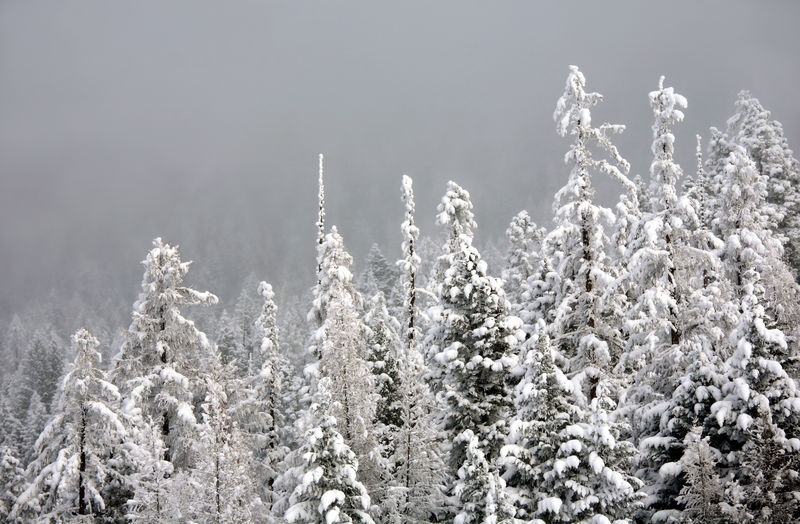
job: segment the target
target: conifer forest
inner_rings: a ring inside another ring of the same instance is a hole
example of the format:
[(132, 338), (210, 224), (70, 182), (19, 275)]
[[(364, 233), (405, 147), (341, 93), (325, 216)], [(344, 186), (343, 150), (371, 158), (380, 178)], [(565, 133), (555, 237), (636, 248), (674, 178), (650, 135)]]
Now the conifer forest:
[[(493, 213), (490, 200), (474, 207), (469, 188), (452, 179), (436, 195), (435, 224), (419, 220), (413, 176), (394, 174), (395, 199), (381, 203), (396, 245), (374, 245), (365, 256), (354, 256), (347, 246), (358, 233), (334, 225), (326, 197), (349, 189), (326, 177), (333, 161), (323, 153), (306, 159), (303, 172), (316, 181), (315, 214), (304, 217), (310, 279), (296, 292), (259, 274), (240, 283), (238, 297), (225, 304), (194, 273), (176, 238), (157, 237), (141, 248), (141, 287), (129, 289), (124, 324), (99, 323), (88, 309), (69, 303), (10, 315), (0, 333), (0, 521), (12, 523), (422, 523), (487, 524), (534, 523), (800, 523), (800, 165), (781, 124), (751, 91), (730, 102), (729, 118), (688, 141), (674, 135), (699, 100), (688, 100), (666, 71), (634, 107), (649, 107), (650, 133), (633, 138), (649, 154), (648, 164), (632, 168), (619, 141), (626, 127), (593, 116), (613, 119), (587, 68), (564, 64), (561, 78), (540, 78), (552, 90), (550, 130), (560, 139), (552, 207), (509, 216), (505, 238), (476, 241), (477, 220)], [(680, 165), (676, 151), (690, 151), (695, 163)], [(610, 200), (597, 196), (599, 186), (613, 189)]]

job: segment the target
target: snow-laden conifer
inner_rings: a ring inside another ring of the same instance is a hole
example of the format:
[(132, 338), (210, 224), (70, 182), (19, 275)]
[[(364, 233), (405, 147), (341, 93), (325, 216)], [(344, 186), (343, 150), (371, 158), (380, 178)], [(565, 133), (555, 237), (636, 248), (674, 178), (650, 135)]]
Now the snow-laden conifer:
[(17, 500), (10, 518), (39, 518), (66, 519), (73, 515), (99, 515), (105, 511), (104, 491), (120, 473), (114, 469), (119, 463), (114, 454), (120, 452), (119, 445), (126, 436), (124, 420), (119, 411), (120, 395), (116, 387), (108, 381), (99, 366), (100, 355), (97, 350), (100, 342), (87, 331), (81, 328), (73, 336), (73, 345), (77, 355), (75, 362), (63, 381), (54, 417), (35, 443), (36, 456), (26, 471), (31, 481)]
[(25, 481), (24, 470), (20, 461), (15, 454), (13, 449), (4, 444), (0, 449), (0, 520), (9, 521), (9, 515), (12, 508), (25, 486)]
[[(621, 156), (607, 135), (623, 131), (624, 126), (607, 124), (592, 126), (591, 108), (603, 98), (599, 93), (585, 91), (585, 77), (576, 66), (571, 66), (564, 93), (558, 101), (554, 116), (558, 134), (574, 138), (564, 160), (572, 168), (567, 184), (556, 193), (554, 227), (548, 235), (546, 245), (558, 275), (554, 306), (555, 318), (551, 326), (554, 342), (563, 358), (569, 360), (569, 374), (581, 370), (587, 379), (586, 387), (590, 397), (601, 375), (611, 370), (618, 359), (622, 348), (622, 341), (619, 328), (624, 307), (624, 297), (606, 292), (616, 276), (608, 255), (610, 242), (602, 224), (615, 222), (611, 210), (595, 204), (591, 179), (595, 171), (604, 173), (620, 183), (631, 193), (636, 189), (626, 176), (630, 166)], [(607, 154), (609, 159), (594, 156), (594, 149)]]
[(491, 468), (481, 448), (479, 440), (471, 430), (466, 429), (457, 437), (456, 442), (463, 443), (466, 452), (464, 461), (458, 471), (458, 478), (455, 485), (454, 493), (458, 500), (456, 509), (458, 512), (453, 520), (454, 524), (494, 524), (509, 523), (514, 515), (514, 510), (505, 492), (505, 483), (495, 468)]
[(511, 406), (511, 399), (506, 382), (516, 362), (517, 345), (523, 336), (521, 320), (509, 313), (510, 306), (503, 291), (501, 279), (487, 275), (487, 266), (472, 243), (471, 229), (474, 225), (468, 192), (451, 181), (439, 209), (438, 222), (448, 227), (451, 233), (441, 261), (447, 265), (437, 289), (439, 304), (429, 309), (432, 320), (425, 342), (430, 360), (432, 382), (437, 386), (446, 440), (452, 443), (449, 465), (454, 473), (464, 462), (465, 442), (453, 442), (466, 428), (472, 430), (478, 439), (490, 464), (494, 463), (505, 436), (506, 422)]
[(180, 466), (190, 463), (191, 443), (196, 436), (197, 420), (194, 413), (193, 396), (197, 371), (205, 360), (212, 347), (206, 335), (181, 313), (180, 308), (186, 306), (214, 304), (219, 300), (210, 292), (200, 292), (183, 285), (183, 279), (189, 269), (190, 262), (182, 262), (178, 248), (156, 238), (144, 262), (145, 268), (141, 292), (132, 312), (133, 320), (128, 330), (127, 338), (116, 360), (112, 378), (126, 396), (139, 398), (144, 420), (150, 419), (161, 428), (167, 459)]
[(321, 403), (312, 405), (313, 423), (303, 437), (301, 451), (303, 463), (303, 472), (290, 498), (290, 506), (283, 517), (289, 522), (330, 524), (351, 522), (369, 524), (374, 523), (369, 514), (370, 498), (366, 489), (358, 478), (358, 460), (337, 429), (337, 420), (330, 413), (335, 403), (331, 401), (326, 386), (327, 379), (322, 379), (319, 385), (320, 389), (319, 396)]
[(796, 247), (800, 241), (800, 165), (789, 147), (781, 123), (770, 119), (770, 114), (750, 92), (743, 91), (739, 95), (736, 105), (736, 112), (728, 121), (727, 133), (733, 142), (744, 147), (760, 174), (767, 177), (767, 201), (771, 206), (770, 227), (781, 237), (786, 248), (786, 258), (797, 276), (800, 265), (800, 254)]
[(537, 226), (532, 220), (527, 212), (523, 210), (513, 217), (509, 226), (506, 231), (506, 236), (509, 244), (502, 276), (512, 312), (519, 317), (523, 317), (523, 311), (531, 297), (531, 293), (527, 286), (530, 279), (541, 274), (542, 258), (542, 244), (546, 230)]

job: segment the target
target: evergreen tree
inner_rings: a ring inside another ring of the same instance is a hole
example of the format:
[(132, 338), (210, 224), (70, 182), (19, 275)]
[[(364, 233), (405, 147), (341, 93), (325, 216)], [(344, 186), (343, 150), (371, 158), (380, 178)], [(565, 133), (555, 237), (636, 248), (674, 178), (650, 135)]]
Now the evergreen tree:
[(106, 380), (104, 372), (98, 368), (100, 356), (97, 350), (99, 343), (88, 331), (81, 329), (72, 338), (77, 357), (72, 369), (65, 377), (55, 416), (42, 433), (36, 443), (36, 457), (28, 468), (28, 474), (32, 480), (18, 499), (12, 511), (11, 518), (31, 516), (61, 519), (74, 515), (99, 515), (107, 508), (103, 495), (107, 483), (119, 474), (113, 470), (117, 461), (110, 460), (115, 447), (124, 439), (126, 433), (124, 421), (119, 411), (120, 396), (116, 387)]
[(373, 298), (370, 309), (365, 316), (364, 321), (368, 330), (366, 359), (370, 364), (374, 379), (377, 402), (375, 409), (375, 428), (383, 448), (384, 456), (391, 456), (394, 452), (393, 447), (395, 435), (402, 422), (400, 362), (401, 358), (401, 347), (399, 334), (399, 323), (389, 314), (383, 293), (379, 291)]
[(290, 499), (291, 506), (283, 517), (289, 522), (316, 523), (325, 524), (354, 522), (359, 523), (372, 523), (373, 519), (369, 516), (370, 498), (366, 489), (358, 480), (358, 462), (354, 454), (337, 430), (337, 421), (330, 413), (333, 406), (325, 386), (326, 378), (320, 382), (321, 404), (312, 405), (314, 423), (304, 436), (301, 451), (304, 472)]
[(399, 365), (398, 383), (400, 418), (400, 424), (393, 435), (393, 454), (389, 459), (395, 482), (394, 490), (398, 495), (398, 517), (403, 521), (428, 522), (438, 518), (443, 509), (443, 472), (439, 440), (432, 415), (435, 405), (430, 391), (422, 379), (427, 371), (418, 348), (419, 314), (417, 306), (417, 276), (421, 260), (416, 251), (420, 231), (414, 224), (415, 204), (411, 177), (403, 175), (401, 188), (403, 201), (405, 205), (405, 219), (401, 225), (403, 258), (397, 263), (401, 270), (404, 295), (404, 308), (403, 350)]
[(800, 276), (800, 251), (796, 248), (800, 240), (800, 165), (789, 147), (780, 122), (770, 120), (770, 112), (764, 109), (760, 102), (748, 92), (744, 91), (739, 94), (736, 104), (736, 112), (728, 121), (727, 133), (733, 142), (743, 147), (754, 162), (759, 173), (767, 179), (767, 202), (770, 206), (770, 226), (781, 238), (786, 249), (786, 259), (794, 271), (796, 277)]
[(280, 331), (277, 322), (277, 307), (274, 301), (274, 293), (270, 284), (262, 281), (258, 287), (258, 293), (264, 299), (261, 313), (256, 321), (256, 332), (261, 338), (260, 346), (252, 355), (250, 365), (252, 369), (249, 380), (252, 393), (248, 396), (247, 407), (239, 410), (240, 422), (253, 438), (254, 452), (259, 465), (256, 469), (264, 488), (263, 497), (265, 504), (271, 504), (276, 497), (273, 490), (275, 480), (279, 474), (278, 465), (287, 452), (283, 443), (285, 439), (283, 428), (286, 418), (283, 413), (285, 386), (291, 371), (289, 363), (279, 350)]
[(12, 508), (25, 486), (25, 481), (24, 470), (20, 461), (15, 455), (14, 451), (10, 447), (3, 445), (0, 449), (0, 520), (5, 522), (10, 521), (9, 516)]
[(506, 485), (495, 469), (491, 469), (480, 447), (478, 439), (471, 430), (467, 429), (457, 437), (457, 442), (463, 442), (466, 450), (465, 461), (458, 471), (458, 479), (455, 486), (454, 492), (458, 500), (458, 513), (454, 520), (454, 524), (498, 524), (511, 521), (514, 514), (514, 509), (508, 501), (504, 489)]
[(506, 419), (511, 409), (511, 400), (506, 382), (516, 363), (517, 344), (523, 336), (521, 320), (509, 314), (510, 306), (503, 291), (501, 280), (488, 275), (486, 264), (472, 243), (471, 229), (474, 225), (468, 193), (452, 181), (439, 209), (438, 222), (450, 228), (450, 235), (442, 261), (448, 264), (437, 290), (439, 305), (430, 309), (432, 323), (425, 342), (434, 370), (431, 374), (442, 410), (443, 426), (447, 441), (452, 442), (449, 464), (454, 473), (465, 461), (466, 443), (454, 439), (466, 429), (472, 430), (478, 439), (488, 462), (493, 465), (505, 437)]
[[(540, 321), (534, 334), (525, 344), (522, 366), (525, 370), (525, 375), (515, 388), (515, 417), (511, 420), (508, 440), (501, 453), (510, 495), (515, 505), (517, 518), (521, 520), (545, 519), (549, 513), (558, 513), (562, 504), (553, 503), (563, 489), (552, 473), (557, 454), (572, 437), (565, 429), (583, 416), (573, 395), (573, 383), (568, 380), (554, 361), (549, 339), (544, 322)], [(550, 490), (542, 489), (549, 484)]]
[(214, 522), (237, 523), (251, 522), (263, 509), (255, 484), (252, 452), (240, 427), (232, 415), (231, 394), (235, 392), (238, 384), (234, 378), (236, 371), (234, 364), (224, 365), (217, 352), (212, 352), (209, 370), (204, 377), (206, 395), (201, 407), (202, 421), (198, 434), (197, 451), (197, 463), (191, 473), (193, 479), (200, 488), (192, 508), (196, 516)]
[(598, 384), (598, 394), (585, 409), (585, 400), (561, 371), (555, 362), (544, 325), (540, 323), (539, 327), (525, 358), (526, 375), (516, 388), (517, 416), (513, 421), (507, 444), (503, 449), (505, 473), (519, 518), (531, 521), (554, 522), (593, 522), (605, 518), (612, 520), (629, 518), (638, 506), (640, 496), (637, 491), (641, 483), (627, 472), (635, 452), (629, 442), (617, 440), (621, 425), (610, 420), (608, 414), (613, 408), (613, 403), (605, 394), (603, 381)]
[[(629, 167), (607, 135), (622, 131), (624, 126), (605, 124), (593, 128), (590, 109), (603, 98), (601, 94), (585, 92), (585, 77), (576, 66), (571, 66), (564, 93), (558, 101), (554, 117), (559, 135), (575, 137), (564, 160), (572, 166), (568, 182), (556, 195), (554, 228), (547, 237), (548, 253), (558, 271), (558, 287), (555, 291), (555, 315), (551, 330), (561, 357), (569, 362), (567, 372), (571, 374), (581, 370), (588, 396), (593, 399), (598, 381), (614, 367), (621, 353), (622, 340), (619, 328), (625, 305), (617, 303), (623, 298), (606, 293), (608, 286), (616, 277), (607, 254), (609, 242), (603, 227), (603, 222), (614, 223), (613, 212), (595, 204), (591, 178), (594, 171), (605, 173), (623, 184), (629, 192), (635, 192), (635, 187), (626, 177)], [(610, 160), (593, 157), (593, 149), (608, 153)]]
[(196, 438), (197, 420), (194, 413), (194, 391), (196, 386), (197, 374), (212, 348), (207, 336), (180, 313), (180, 307), (218, 303), (217, 297), (209, 292), (200, 292), (182, 285), (184, 277), (189, 270), (190, 262), (182, 262), (178, 248), (157, 238), (143, 263), (145, 267), (141, 293), (134, 306), (132, 323), (128, 330), (127, 338), (116, 360), (113, 379), (127, 397), (135, 396), (140, 399), (143, 419), (149, 419), (160, 426), (166, 447), (165, 458), (180, 468), (191, 463), (191, 442)]
[(540, 273), (542, 264), (541, 249), (545, 233), (544, 228), (539, 228), (531, 219), (527, 212), (523, 210), (514, 216), (506, 232), (509, 245), (502, 276), (512, 312), (516, 315), (522, 317), (524, 309), (530, 295), (528, 283), (533, 276)]

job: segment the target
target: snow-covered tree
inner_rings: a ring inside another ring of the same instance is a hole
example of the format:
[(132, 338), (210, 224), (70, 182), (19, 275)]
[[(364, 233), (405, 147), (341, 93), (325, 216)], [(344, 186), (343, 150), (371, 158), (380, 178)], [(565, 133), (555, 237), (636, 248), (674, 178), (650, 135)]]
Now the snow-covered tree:
[[(567, 184), (556, 193), (554, 228), (548, 235), (546, 245), (558, 275), (554, 306), (555, 317), (550, 330), (561, 357), (569, 360), (568, 374), (581, 370), (588, 382), (583, 386), (591, 398), (601, 376), (611, 370), (618, 359), (622, 348), (622, 340), (619, 328), (624, 308), (623, 296), (606, 292), (616, 276), (608, 255), (610, 242), (602, 223), (613, 223), (614, 217), (610, 210), (595, 204), (591, 179), (594, 172), (604, 173), (621, 183), (632, 194), (636, 189), (626, 177), (629, 167), (607, 135), (623, 131), (624, 126), (607, 124), (592, 127), (591, 110), (603, 97), (598, 93), (585, 91), (585, 77), (576, 66), (571, 66), (564, 93), (558, 101), (554, 116), (560, 136), (572, 136), (574, 140), (565, 156), (565, 162), (572, 167)], [(595, 157), (594, 150), (607, 154), (610, 159)]]
[(252, 452), (240, 427), (232, 415), (231, 395), (237, 390), (234, 363), (224, 365), (218, 353), (214, 351), (211, 356), (210, 367), (203, 377), (205, 385), (206, 395), (201, 407), (202, 420), (198, 433), (196, 448), (197, 461), (190, 474), (199, 489), (196, 500), (192, 507), (196, 516), (213, 522), (238, 523), (252, 522), (257, 514), (264, 509), (258, 496), (254, 472)]
[(796, 248), (800, 241), (800, 165), (789, 147), (781, 123), (770, 119), (770, 114), (750, 92), (743, 91), (739, 95), (736, 105), (736, 112), (728, 121), (727, 134), (733, 142), (743, 147), (754, 162), (759, 173), (766, 177), (767, 189), (767, 201), (770, 206), (770, 225), (784, 241), (786, 259), (794, 271), (796, 278), (800, 273), (800, 251)]
[(126, 518), (132, 522), (147, 523), (175, 520), (177, 501), (172, 498), (171, 491), (174, 482), (173, 477), (174, 469), (172, 463), (164, 459), (166, 448), (162, 442), (161, 428), (151, 420), (145, 420), (138, 426), (136, 435), (137, 453), (135, 458), (137, 466), (137, 473), (135, 489), (132, 497), (127, 504)]
[(681, 520), (689, 522), (723, 522), (725, 515), (723, 511), (725, 498), (724, 483), (720, 478), (716, 467), (718, 460), (707, 441), (692, 434), (693, 438), (686, 451), (681, 461), (683, 467), (686, 471), (686, 482), (677, 500), (685, 508), (680, 514)]
[(370, 524), (374, 522), (368, 513), (370, 506), (370, 498), (365, 487), (358, 481), (358, 460), (337, 429), (337, 420), (330, 413), (333, 406), (325, 386), (326, 379), (319, 381), (321, 403), (312, 406), (313, 426), (304, 434), (301, 450), (304, 471), (290, 498), (290, 506), (283, 517), (289, 522), (330, 524), (355, 522)]
[(537, 522), (595, 522), (591, 519), (624, 519), (630, 517), (638, 506), (640, 482), (627, 473), (635, 451), (629, 442), (618, 440), (620, 425), (610, 420), (608, 414), (613, 408), (613, 403), (605, 394), (603, 382), (598, 383), (597, 395), (588, 406), (574, 383), (568, 380), (555, 362), (545, 326), (540, 322), (536, 333), (529, 341), (524, 363), (526, 374), (516, 388), (517, 416), (512, 420), (508, 443), (502, 450), (509, 489), (520, 519)]
[(379, 291), (373, 298), (370, 309), (365, 316), (364, 321), (368, 330), (366, 359), (370, 364), (374, 380), (377, 403), (375, 407), (375, 429), (379, 437), (385, 456), (391, 456), (394, 451), (394, 435), (403, 423), (400, 399), (401, 371), (400, 367), (402, 346), (398, 332), (400, 327), (396, 319), (389, 314), (383, 293)]
[(447, 265), (436, 293), (440, 304), (430, 308), (431, 324), (425, 342), (433, 371), (431, 375), (442, 410), (443, 428), (447, 441), (452, 443), (449, 465), (454, 473), (463, 464), (466, 452), (465, 443), (454, 439), (466, 429), (472, 430), (478, 439), (488, 461), (492, 465), (505, 438), (506, 422), (511, 406), (511, 400), (506, 382), (516, 362), (517, 345), (523, 337), (521, 320), (509, 313), (510, 307), (503, 291), (501, 279), (487, 275), (487, 266), (472, 243), (471, 228), (475, 226), (468, 193), (451, 180), (439, 209), (438, 222), (451, 230), (442, 261)]
[(391, 492), (397, 493), (397, 517), (402, 521), (429, 522), (441, 512), (443, 504), (443, 471), (439, 440), (432, 414), (435, 404), (429, 389), (422, 379), (427, 371), (417, 345), (418, 339), (417, 275), (421, 260), (415, 251), (420, 233), (414, 222), (415, 205), (411, 178), (404, 175), (401, 184), (402, 198), (405, 205), (405, 219), (401, 225), (403, 258), (398, 262), (404, 294), (402, 341), (397, 387), (399, 395), (400, 424), (393, 435), (393, 454), (388, 458), (395, 482)]
[[(511, 421), (507, 443), (501, 451), (505, 472), (504, 476), (509, 486), (509, 492), (516, 508), (516, 517), (521, 520), (546, 519), (547, 514), (560, 511), (560, 504), (553, 504), (559, 492), (552, 471), (560, 449), (573, 437), (564, 430), (581, 417), (581, 412), (575, 401), (573, 383), (568, 380), (555, 362), (544, 322), (540, 321), (534, 334), (526, 341), (521, 364), (526, 373), (515, 388), (515, 416)], [(549, 480), (552, 487), (550, 491), (542, 489)]]
[(73, 335), (74, 349), (77, 355), (74, 365), (64, 379), (55, 415), (35, 444), (36, 456), (27, 469), (32, 480), (18, 499), (12, 511), (11, 518), (29, 517), (63, 519), (73, 515), (99, 515), (107, 508), (102, 494), (107, 485), (119, 473), (114, 471), (116, 460), (110, 460), (119, 444), (126, 436), (125, 425), (119, 411), (120, 394), (115, 386), (106, 380), (104, 372), (98, 367), (100, 356), (97, 350), (99, 343), (87, 330), (81, 329)]
[(496, 470), (490, 467), (480, 446), (478, 439), (471, 430), (466, 429), (457, 438), (457, 442), (463, 442), (466, 452), (464, 462), (458, 470), (458, 478), (454, 489), (454, 493), (458, 500), (457, 513), (453, 520), (454, 524), (497, 524), (510, 522), (514, 514), (514, 510), (505, 492), (505, 483)]
[(9, 515), (14, 504), (24, 488), (25, 484), (24, 470), (20, 461), (15, 455), (13, 449), (4, 445), (0, 449), (0, 520), (9, 521)]
[[(320, 248), (324, 242), (325, 232), (325, 204), (324, 181), (324, 155), (319, 153), (318, 195), (318, 219), (315, 225), (317, 226), (317, 243)], [(317, 272), (318, 286), (320, 285), (321, 281), (322, 263), (320, 258), (318, 258)]]
[(512, 310), (515, 315), (522, 317), (525, 306), (530, 299), (531, 294), (528, 288), (528, 283), (531, 278), (541, 273), (542, 257), (542, 244), (546, 230), (537, 226), (532, 220), (527, 212), (523, 210), (514, 216), (506, 232), (509, 245), (502, 276)]
[(642, 435), (653, 435), (659, 431), (657, 418), (644, 416), (673, 392), (680, 375), (679, 366), (683, 363), (680, 352), (681, 333), (679, 320), (681, 295), (677, 279), (679, 255), (689, 241), (680, 206), (688, 206), (687, 202), (679, 201), (676, 184), (683, 171), (674, 161), (674, 137), (669, 126), (683, 120), (682, 108), (686, 107), (686, 99), (669, 87), (663, 87), (663, 75), (659, 81), (659, 89), (650, 93), (649, 97), (655, 118), (651, 150), (654, 156), (650, 169), (651, 179), (649, 212), (642, 214), (629, 243), (624, 277), (628, 282), (632, 304), (628, 311), (625, 326), (627, 345), (617, 367), (619, 373), (629, 375), (631, 379), (622, 403), (632, 425), (632, 438), (637, 444)]
[(193, 405), (194, 383), (199, 369), (211, 350), (211, 344), (205, 334), (197, 328), (193, 322), (182, 315), (179, 307), (217, 303), (217, 297), (209, 292), (200, 292), (182, 285), (184, 277), (189, 270), (190, 262), (182, 262), (178, 248), (156, 238), (144, 263), (145, 269), (141, 292), (132, 312), (133, 319), (127, 334), (127, 339), (117, 357), (112, 377), (124, 395), (140, 397), (144, 419), (150, 419), (160, 426), (165, 443), (167, 459), (180, 467), (190, 463), (191, 443), (196, 436), (197, 423)]
[(265, 504), (271, 504), (275, 497), (273, 490), (274, 481), (279, 474), (278, 465), (287, 452), (284, 445), (285, 435), (282, 429), (286, 419), (283, 412), (285, 386), (291, 372), (290, 364), (279, 350), (280, 331), (277, 322), (277, 307), (274, 301), (274, 293), (270, 284), (262, 281), (258, 287), (258, 293), (264, 299), (261, 313), (256, 321), (256, 332), (261, 339), (260, 347), (253, 353), (250, 362), (251, 370), (246, 398), (241, 401), (236, 413), (239, 422), (250, 435), (251, 443), (258, 465), (255, 469), (258, 473), (264, 489), (263, 494)]

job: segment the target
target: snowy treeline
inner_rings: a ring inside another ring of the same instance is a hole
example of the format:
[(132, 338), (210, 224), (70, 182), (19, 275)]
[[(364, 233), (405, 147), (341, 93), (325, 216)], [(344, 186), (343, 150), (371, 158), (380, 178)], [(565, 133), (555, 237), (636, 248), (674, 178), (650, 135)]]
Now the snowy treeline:
[[(317, 279), (309, 300), (293, 299), (279, 308), (270, 283), (247, 282), (233, 312), (208, 313), (218, 297), (183, 285), (190, 267), (175, 246), (156, 238), (144, 261), (144, 276), (125, 336), (107, 347), (85, 329), (76, 330), (68, 347), (48, 324), (16, 316), (5, 332), (0, 403), (0, 519), (11, 522), (255, 522), (324, 523), (697, 522), (796, 522), (800, 517), (800, 393), (797, 389), (800, 328), (800, 170), (779, 124), (749, 93), (742, 93), (725, 131), (711, 129), (705, 155), (698, 136), (696, 172), (687, 176), (675, 160), (672, 127), (681, 123), (688, 102), (662, 79), (649, 97), (654, 119), (649, 180), (630, 176), (630, 167), (612, 141), (624, 126), (593, 123), (591, 110), (603, 97), (587, 90), (584, 75), (573, 65), (554, 114), (557, 132), (567, 140), (567, 183), (556, 193), (550, 230), (535, 224), (524, 210), (513, 218), (507, 232), (508, 250), (501, 267), (491, 267), (474, 244), (475, 219), (469, 192), (450, 181), (438, 209), (439, 235), (421, 236), (416, 223), (412, 180), (403, 176), (400, 192), (402, 259), (391, 264), (375, 246), (357, 277), (340, 231), (326, 225), (323, 164), (320, 156)], [(610, 177), (619, 184), (619, 201), (612, 210), (594, 200), (593, 177)], [(204, 333), (190, 317), (203, 318), (210, 327)]]

